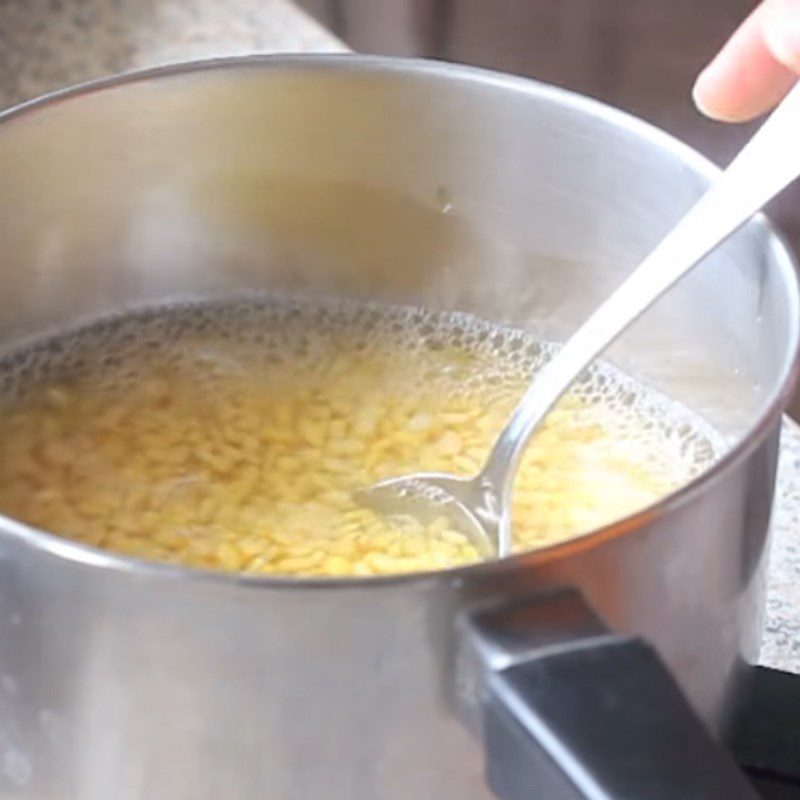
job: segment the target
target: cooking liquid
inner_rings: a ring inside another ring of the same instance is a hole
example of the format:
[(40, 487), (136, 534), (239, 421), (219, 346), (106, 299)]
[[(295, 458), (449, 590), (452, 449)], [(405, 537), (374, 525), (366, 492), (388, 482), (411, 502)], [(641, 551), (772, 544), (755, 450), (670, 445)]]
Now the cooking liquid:
[[(207, 568), (290, 575), (367, 575), (443, 568), (478, 560), (475, 547), (443, 518), (423, 526), (411, 519), (389, 521), (353, 501), (352, 492), (381, 478), (422, 470), (475, 474), (535, 370), (553, 351), (521, 331), (497, 327), (465, 314), (435, 314), (408, 308), (341, 304), (307, 304), (263, 299), (154, 309), (110, 319), (9, 355), (0, 364), (0, 512), (29, 524), (87, 544), (138, 557)], [(514, 491), (513, 530), (516, 550), (536, 548), (567, 539), (647, 506), (709, 466), (722, 451), (721, 437), (684, 408), (606, 366), (594, 368), (556, 408), (533, 439), (522, 462)]]

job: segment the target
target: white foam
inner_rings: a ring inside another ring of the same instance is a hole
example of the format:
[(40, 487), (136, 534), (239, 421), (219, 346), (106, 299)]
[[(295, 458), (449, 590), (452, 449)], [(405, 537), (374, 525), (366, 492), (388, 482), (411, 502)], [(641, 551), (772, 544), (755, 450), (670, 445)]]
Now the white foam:
[[(430, 371), (418, 371), (416, 379), (437, 384), (447, 392), (493, 394), (517, 387), (553, 356), (557, 346), (538, 341), (520, 329), (504, 328), (464, 313), (433, 313), (418, 308), (334, 302), (310, 302), (263, 297), (257, 298), (155, 307), (106, 319), (71, 332), (34, 343), (0, 358), (0, 403), (18, 401), (39, 386), (87, 375), (106, 375), (118, 391), (128, 381), (140, 381), (154, 360), (162, 368), (189, 366), (212, 385), (228, 375), (271, 364), (296, 367), (299, 376), (325, 368), (344, 341), (355, 352), (386, 352), (387, 339), (401, 358), (423, 363), (425, 356), (453, 346), (473, 359), (462, 369), (430, 359)], [(680, 404), (643, 386), (605, 363), (593, 366), (576, 384), (572, 391), (587, 403), (580, 424), (599, 424), (625, 448), (644, 448), (649, 464), (687, 479), (711, 464), (724, 451), (724, 441), (706, 422)], [(408, 371), (398, 370), (397, 380), (408, 380)]]

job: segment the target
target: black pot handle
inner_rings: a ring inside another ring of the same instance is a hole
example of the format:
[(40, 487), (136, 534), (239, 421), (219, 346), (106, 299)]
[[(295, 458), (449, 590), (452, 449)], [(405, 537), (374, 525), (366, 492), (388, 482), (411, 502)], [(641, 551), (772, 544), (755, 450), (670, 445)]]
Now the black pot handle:
[(468, 632), (483, 669), (481, 699), (489, 785), (500, 800), (757, 800), (757, 794), (728, 754), (716, 745), (654, 649), (639, 638), (611, 634), (574, 592), (563, 592), (530, 602), (479, 611), (468, 617)]

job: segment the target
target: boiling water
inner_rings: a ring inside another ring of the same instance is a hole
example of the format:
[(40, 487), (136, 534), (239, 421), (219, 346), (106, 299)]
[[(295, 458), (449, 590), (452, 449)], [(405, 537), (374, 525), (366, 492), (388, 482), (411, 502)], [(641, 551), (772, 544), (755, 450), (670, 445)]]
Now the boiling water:
[[(441, 568), (478, 559), (472, 544), (442, 518), (429, 524), (389, 522), (352, 500), (352, 492), (381, 478), (423, 469), (473, 475), (536, 369), (550, 357), (553, 349), (518, 330), (501, 328), (464, 314), (436, 314), (401, 307), (287, 302), (265, 299), (159, 308), (110, 319), (8, 355), (0, 366), (0, 513), (87, 544), (134, 556), (209, 568), (298, 575), (362, 575)], [(700, 418), (609, 367), (594, 368), (557, 407), (528, 447), (514, 488), (513, 531), (517, 550), (541, 547), (592, 529), (646, 506), (707, 468), (721, 452), (723, 442)]]

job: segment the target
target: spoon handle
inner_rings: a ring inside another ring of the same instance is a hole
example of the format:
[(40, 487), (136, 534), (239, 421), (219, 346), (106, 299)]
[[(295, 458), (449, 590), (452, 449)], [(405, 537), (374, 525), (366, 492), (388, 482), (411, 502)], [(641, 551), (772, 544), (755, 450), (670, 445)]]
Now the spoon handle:
[(583, 370), (630, 325), (674, 284), (800, 174), (800, 87), (798, 83), (711, 187), (640, 265), (581, 326), (536, 376), (497, 441), (480, 475), (509, 501), (512, 481), (526, 443), (545, 416)]

